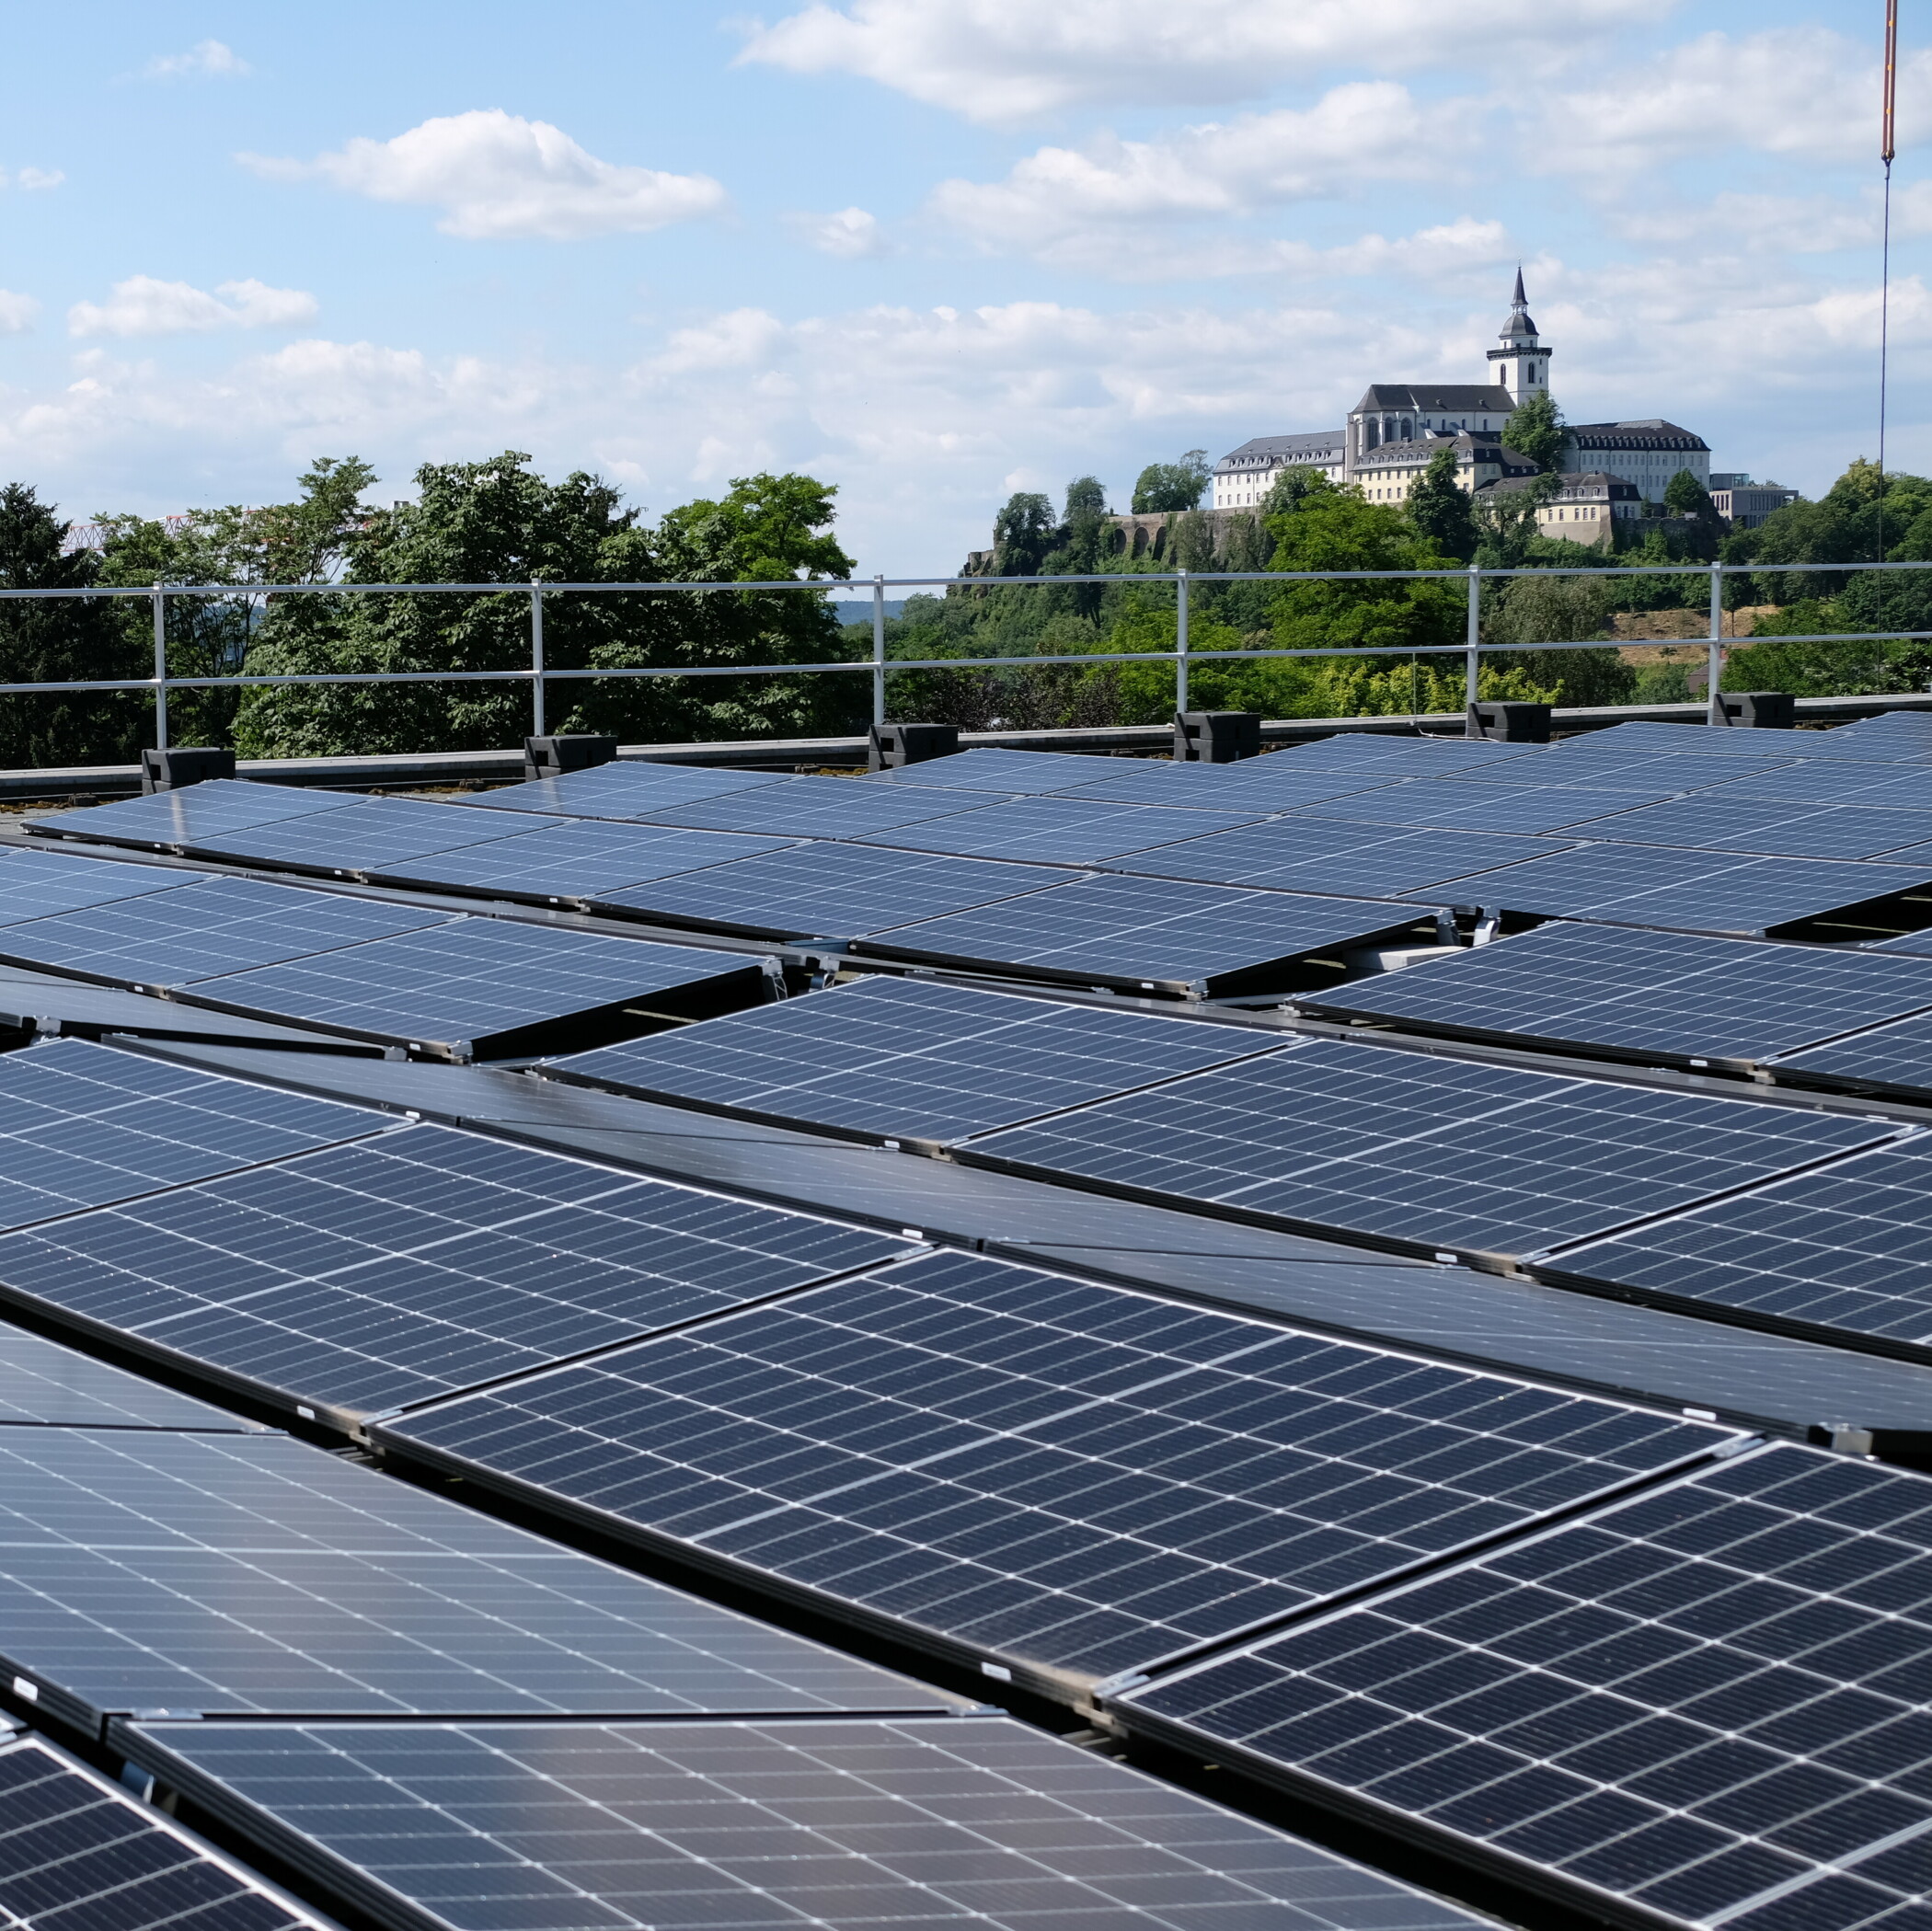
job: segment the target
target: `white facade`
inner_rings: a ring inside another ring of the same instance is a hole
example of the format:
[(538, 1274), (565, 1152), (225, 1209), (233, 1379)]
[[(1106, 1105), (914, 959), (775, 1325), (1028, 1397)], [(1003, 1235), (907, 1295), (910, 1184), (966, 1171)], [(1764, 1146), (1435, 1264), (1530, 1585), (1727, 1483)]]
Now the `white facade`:
[(1216, 510), (1258, 508), (1283, 470), (1292, 467), (1311, 467), (1339, 483), (1346, 479), (1344, 431), (1339, 431), (1257, 438), (1220, 459), (1212, 478), (1211, 507)]
[(1710, 488), (1710, 451), (1701, 437), (1661, 418), (1605, 423), (1572, 425), (1568, 429), (1564, 462), (1565, 469), (1604, 473), (1633, 483), (1645, 501), (1662, 501), (1670, 482), (1679, 471), (1688, 469), (1703, 488)]

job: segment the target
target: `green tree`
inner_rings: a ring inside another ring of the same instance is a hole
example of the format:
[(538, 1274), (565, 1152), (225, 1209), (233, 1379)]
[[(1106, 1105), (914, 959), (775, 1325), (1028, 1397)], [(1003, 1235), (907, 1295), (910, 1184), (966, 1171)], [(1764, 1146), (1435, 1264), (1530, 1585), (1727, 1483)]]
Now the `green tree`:
[[(1485, 642), (1541, 646), (1608, 638), (1616, 599), (1609, 583), (1597, 576), (1536, 572), (1509, 580), (1500, 598), (1491, 602), (1483, 629)], [(1520, 670), (1527, 680), (1558, 694), (1553, 701), (1574, 706), (1599, 706), (1630, 702), (1636, 691), (1639, 672), (1614, 649), (1574, 650), (1539, 648), (1495, 653), (1486, 660), (1499, 671)]]
[(1548, 390), (1541, 390), (1523, 402), (1507, 417), (1501, 434), (1504, 444), (1536, 465), (1544, 473), (1555, 473), (1560, 469), (1567, 434), (1562, 412)]
[[(611, 485), (580, 471), (553, 485), (529, 469), (527, 454), (509, 451), (484, 463), (428, 465), (417, 473), (418, 500), (367, 512), (344, 543), (346, 581), (360, 584), (440, 582), (504, 583), (504, 592), (274, 598), (250, 656), (257, 672), (439, 672), (526, 668), (530, 661), (530, 582), (740, 582), (848, 577), (851, 563), (829, 534), (833, 489), (807, 477), (736, 478), (725, 499), (687, 503), (645, 532)], [(839, 626), (820, 592), (719, 590), (715, 595), (554, 592), (545, 600), (546, 659), (550, 668), (644, 668), (828, 661), (840, 654)], [(427, 683), (395, 686), (291, 686), (248, 692), (236, 722), (237, 745), (255, 755), (282, 755), (488, 748), (514, 743), (529, 727), (528, 689), (509, 684)], [(861, 693), (812, 690), (845, 680), (766, 677), (581, 681), (556, 687), (553, 729), (603, 729), (646, 739), (752, 736), (805, 729), (825, 707), (837, 715), (862, 708)]]
[(1133, 513), (1180, 512), (1197, 509), (1213, 472), (1204, 450), (1197, 448), (1185, 453), (1177, 462), (1146, 465), (1136, 480), (1132, 500)]
[(1016, 492), (996, 514), (994, 526), (995, 573), (1001, 576), (1029, 576), (1035, 574), (1052, 546), (1055, 527), (1050, 500), (1039, 492)]
[(1447, 555), (1466, 563), (1474, 555), (1479, 538), (1470, 496), (1457, 482), (1456, 451), (1447, 444), (1433, 454), (1423, 474), (1410, 492), (1406, 507), (1409, 517), (1418, 532)]
[[(43, 683), (124, 679), (151, 675), (152, 651), (131, 649), (128, 627), (108, 599), (0, 600), (0, 683)], [(136, 757), (151, 716), (151, 700), (137, 693), (52, 693), (0, 699), (0, 763), (14, 768), (130, 763)], [(64, 551), (69, 526), (25, 484), (0, 485), (0, 590), (86, 590), (100, 582), (100, 558), (91, 550)]]

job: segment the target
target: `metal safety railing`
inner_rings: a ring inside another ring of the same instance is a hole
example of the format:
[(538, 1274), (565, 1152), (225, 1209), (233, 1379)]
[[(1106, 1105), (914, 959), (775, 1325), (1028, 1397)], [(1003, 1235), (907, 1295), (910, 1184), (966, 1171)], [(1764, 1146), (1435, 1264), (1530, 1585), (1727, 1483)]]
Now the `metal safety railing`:
[[(546, 685), (569, 681), (861, 673), (870, 676), (873, 722), (885, 722), (888, 672), (916, 670), (1004, 669), (1033, 665), (1172, 661), (1176, 710), (1188, 709), (1191, 666), (1242, 660), (1384, 657), (1463, 657), (1466, 703), (1478, 702), (1480, 659), (1485, 653), (1630, 648), (1633, 643), (1706, 643), (1708, 699), (1714, 721), (1719, 716), (1723, 648), (1745, 640), (1722, 634), (1723, 600), (1726, 580), (1759, 576), (1932, 569), (1932, 562), (1702, 564), (1388, 570), (1104, 572), (1039, 577), (870, 578), (872, 638), (869, 657), (798, 663), (554, 668), (545, 662), (545, 597), (561, 594), (792, 592), (829, 595), (855, 587), (848, 580), (788, 579), (757, 581), (389, 583), (189, 584), (62, 589), (0, 589), (0, 600), (148, 600), (153, 607), (154, 674), (147, 678), (0, 684), (0, 695), (144, 690), (155, 695), (156, 747), (168, 745), (167, 696), (173, 690), (315, 685), (493, 682), (529, 684), (533, 735), (546, 733)], [(169, 599), (331, 595), (504, 594), (528, 594), (531, 665), (526, 669), (219, 674), (180, 677), (167, 669), (167, 608)], [(926, 659), (887, 658), (887, 591), (984, 590), (1079, 585), (1174, 586), (1177, 638), (1174, 649)], [(1466, 639), (1460, 645), (1191, 649), (1189, 592), (1193, 585), (1257, 581), (1286, 588), (1305, 581), (1436, 580), (1466, 586)], [(1704, 638), (1481, 642), (1483, 585), (1514, 577), (1590, 578), (1693, 576), (1709, 579), (1708, 629)], [(1877, 629), (1779, 636), (1787, 643), (1932, 639), (1932, 630)]]

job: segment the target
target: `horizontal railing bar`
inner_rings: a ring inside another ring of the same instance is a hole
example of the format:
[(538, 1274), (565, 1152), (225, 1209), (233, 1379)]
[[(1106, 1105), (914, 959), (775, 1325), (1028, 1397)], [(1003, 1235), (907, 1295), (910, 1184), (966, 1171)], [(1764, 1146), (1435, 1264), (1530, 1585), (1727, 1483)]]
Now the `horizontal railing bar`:
[[(805, 591), (824, 594), (884, 588), (978, 588), (1079, 584), (1177, 584), (1183, 572), (1111, 572), (1029, 577), (950, 577), (867, 580), (793, 579), (748, 581), (700, 580), (609, 582), (363, 583), (360, 582), (204, 584), (154, 583), (149, 585), (58, 589), (0, 589), (0, 601), (32, 599), (151, 599), (157, 590), (168, 596), (248, 597), (308, 594), (465, 594), (528, 596), (531, 592), (607, 594)], [(1708, 579), (1714, 570), (1725, 576), (1932, 569), (1932, 558), (1862, 562), (1530, 566), (1480, 569), (1482, 581), (1525, 576), (1579, 575), (1595, 578), (1684, 575)], [(1472, 570), (1455, 566), (1434, 570), (1186, 571), (1190, 583), (1250, 581), (1432, 580), (1466, 583)]]

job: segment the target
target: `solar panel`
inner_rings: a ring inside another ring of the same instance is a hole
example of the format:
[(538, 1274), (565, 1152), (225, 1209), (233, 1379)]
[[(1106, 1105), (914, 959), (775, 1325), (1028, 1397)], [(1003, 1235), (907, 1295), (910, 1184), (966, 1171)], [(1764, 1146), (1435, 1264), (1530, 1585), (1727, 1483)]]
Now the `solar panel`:
[(1836, 1342), (1878, 1347), (1923, 1360), (1932, 1340), (1932, 1149), (1922, 1132), (1898, 1144), (1640, 1225), (1608, 1238), (1555, 1251), (1542, 1268), (1555, 1277), (1610, 1284), (1713, 1314)]
[(1594, 730), (1567, 741), (1566, 747), (1619, 755), (1646, 752), (1677, 753), (1771, 760), (1800, 756), (1811, 745), (1812, 734), (1773, 734), (1726, 727), (1712, 728), (1703, 724), (1676, 724), (1653, 720), (1632, 720)]
[(1119, 776), (1129, 767), (1126, 760), (1084, 754), (981, 748), (870, 774), (866, 781), (870, 786), (974, 790), (1025, 795), (1067, 790)]
[(1141, 762), (1123, 765), (1124, 775), (1059, 794), (1067, 799), (1263, 812), (1282, 811), (1384, 788), (1401, 781), (1399, 777), (1377, 776), (1369, 765), (1305, 770), (1294, 764), (1292, 755), (1271, 753), (1225, 765)]
[(1128, 872), (1257, 887), (1392, 897), (1567, 848), (1560, 841), (1442, 831), (1410, 831), (1306, 813), (1271, 820), (1118, 857), (1109, 868)]
[(208, 1404), (5, 1322), (0, 1322), (0, 1426), (158, 1429), (250, 1432), (258, 1427)]
[(1472, 1037), (1514, 1038), (1677, 1060), (1757, 1062), (1932, 1005), (1932, 960), (1880, 960), (1869, 953), (1624, 928), (1553, 923), (1529, 932), (1428, 961), (1428, 970), (1380, 975), (1299, 997), (1305, 1010), (1389, 1020), (1404, 1027)]
[(623, 819), (643, 814), (654, 806), (701, 800), (783, 781), (789, 774), (680, 765), (627, 759), (548, 778), (503, 787), (454, 799), (454, 803), (490, 810), (513, 810), (569, 816)]
[(378, 1132), (385, 1124), (379, 1115), (296, 1094), (278, 1092), (80, 1040), (60, 1040), (0, 1056), (0, 1226), (16, 1227)]
[(788, 847), (797, 841), (592, 820), (577, 821), (436, 855), (432, 859), (390, 867), (390, 877), (423, 882), (443, 890), (454, 888), (558, 903), (586, 901), (609, 891)]
[(1731, 799), (1719, 793), (1705, 793), (1595, 820), (1588, 828), (1591, 836), (1644, 845), (1719, 849), (1808, 857), (1866, 858), (1932, 840), (1932, 811), (1893, 810), (1876, 808)]
[(960, 1149), (958, 1156), (1069, 1177), (1139, 1195), (1167, 1196), (1423, 1250), (1520, 1255), (1605, 1231), (1897, 1135), (1895, 1123), (1558, 1075), (1341, 1041), (1309, 1041), (1275, 1054), (985, 1136)]
[(868, 843), (1002, 859), (1030, 859), (1060, 864), (1081, 864), (1253, 822), (1252, 816), (1233, 811), (1094, 802), (1052, 795), (1019, 798), (870, 835)]
[(1480, 902), (1521, 912), (1709, 933), (1763, 937), (1800, 922), (1855, 912), (1858, 906), (1932, 883), (1932, 871), (1904, 865), (1769, 857), (1602, 842), (1499, 869), (1482, 882)]
[(856, 950), (904, 959), (1003, 968), (1034, 977), (1204, 996), (1271, 988), (1292, 961), (1325, 948), (1412, 930), (1416, 921), (1401, 922), (1393, 905), (1115, 874), (1052, 886), (1021, 899), (876, 932), (857, 941)]
[(381, 1425), (384, 1443), (544, 1502), (805, 1589), (948, 1650), (995, 1661), (1049, 1693), (1242, 1630), (1706, 1452), (1725, 1435), (1716, 1429), (967, 1255), (937, 1254)]
[(1754, 802), (1781, 801), (1932, 810), (1932, 771), (1880, 763), (1861, 767), (1843, 759), (1815, 759), (1755, 773), (1716, 788), (1713, 797)]
[(0, 851), (0, 925), (12, 925), (55, 914), (135, 898), (196, 882), (206, 875), (155, 865), (130, 864), (59, 849)]
[(1472, 777), (1414, 779), (1331, 801), (1322, 816), (1386, 824), (1461, 830), (1475, 833), (1535, 834), (1589, 822), (1669, 794), (1603, 790), (1557, 784), (1540, 785)]
[(1859, 948), (1863, 951), (1905, 954), (1909, 956), (1932, 956), (1932, 926), (1925, 929), (1905, 932), (1881, 941), (1869, 941)]
[(1281, 1034), (1077, 1006), (909, 980), (872, 978), (684, 1029), (559, 1060), (545, 1069), (559, 1075), (761, 1117), (792, 1120), (877, 1135), (945, 1141), (1280, 1047)]
[(266, 1014), (363, 1038), (439, 1050), (459, 1059), (557, 1049), (561, 1034), (589, 1027), (636, 1030), (638, 1017), (655, 1017), (655, 1008), (633, 1006), (672, 994), (706, 1001), (759, 996), (768, 983), (764, 958), (488, 918), (466, 919), (250, 971), (195, 979), (189, 996), (232, 1009)]
[(1932, 1091), (1932, 1020), (1925, 1017), (1902, 1019), (1804, 1050), (1786, 1052), (1773, 1062), (1779, 1080), (1823, 1085), (1920, 1099)]
[(1478, 1931), (1464, 1911), (1145, 1775), (1003, 1717), (960, 1719), (556, 1725), (142, 1724), (123, 1733), (144, 1765), (385, 1923), (490, 1924), (542, 1924), (660, 1930), (670, 1925), (977, 1926), (995, 1931), (1132, 1923), (1151, 1931), (1204, 1931), (1278, 1925), (1302, 1931)]
[(0, 1742), (0, 1920), (12, 1931), (323, 1931), (323, 1923), (155, 1810), (38, 1738), (21, 1737)]
[[(270, 824), (208, 834), (196, 850), (256, 863), (342, 875), (377, 874), (431, 855), (517, 833), (530, 823), (530, 814), (503, 815), (403, 798), (368, 798)], [(535, 822), (568, 823), (561, 818)]]
[(1831, 1926), (1909, 1931), (1923, 1921), (1932, 1879), (1932, 1724), (1924, 1707), (1932, 1645), (1932, 1487), (1922, 1477), (1788, 1445), (1734, 1460), (1122, 1697), (1116, 1707), (1130, 1728), (1234, 1754), (1306, 1796), (1345, 1804), (1582, 1908), (1633, 1922), (1777, 1931)]
[(1549, 748), (1533, 764), (1520, 764), (1489, 775), (1501, 782), (1548, 783), (1605, 790), (1676, 794), (1720, 788), (1777, 768), (1797, 757), (1795, 751), (1771, 756), (1723, 755), (1721, 752), (1689, 751), (1677, 753), (1605, 746), (1593, 748), (1588, 739), (1578, 739)]
[(0, 1654), (19, 1701), (96, 1733), (113, 1715), (585, 1716), (910, 1710), (950, 1706), (943, 1694), (586, 1557), (282, 1435), (19, 1428), (0, 1430)]
[(873, 786), (847, 778), (803, 776), (720, 798), (652, 807), (647, 815), (651, 822), (785, 836), (856, 837), (962, 810), (960, 795), (906, 787)]
[(30, 967), (51, 967), (77, 975), (126, 985), (166, 987), (445, 923), (452, 914), (396, 903), (236, 878), (215, 878), (130, 900), (55, 914), (0, 929), (0, 957)]
[(628, 1175), (544, 1152), (421, 1124), (380, 1138), (0, 1239), (0, 1296), (197, 1364), (284, 1407), (349, 1418), (427, 1400), (904, 1254), (906, 1240)]
[(1033, 866), (817, 842), (596, 896), (595, 909), (752, 936), (844, 937), (933, 915), (1005, 901), (1051, 886), (1057, 875)]
[(151, 794), (89, 808), (71, 809), (29, 822), (28, 831), (42, 836), (88, 839), (163, 848), (185, 847), (217, 833), (229, 833), (334, 808), (342, 801), (339, 792), (235, 780), (212, 780), (181, 788)]

